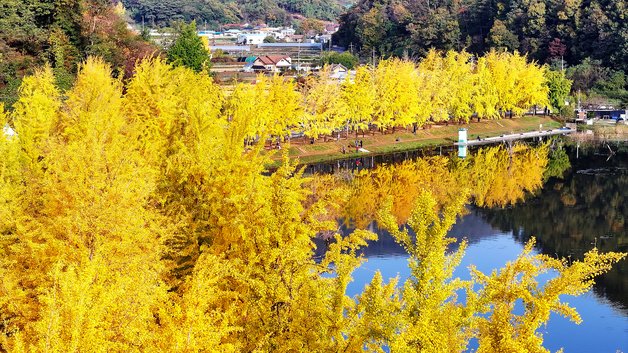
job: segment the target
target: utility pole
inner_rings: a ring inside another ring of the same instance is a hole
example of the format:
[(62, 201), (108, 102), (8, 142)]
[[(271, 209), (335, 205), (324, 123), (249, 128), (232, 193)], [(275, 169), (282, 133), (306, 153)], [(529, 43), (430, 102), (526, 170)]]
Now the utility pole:
[(372, 48), (372, 64), (374, 68), (375, 66), (375, 48)]
[(562, 54), (561, 57), (561, 71), (564, 71), (564, 60)]

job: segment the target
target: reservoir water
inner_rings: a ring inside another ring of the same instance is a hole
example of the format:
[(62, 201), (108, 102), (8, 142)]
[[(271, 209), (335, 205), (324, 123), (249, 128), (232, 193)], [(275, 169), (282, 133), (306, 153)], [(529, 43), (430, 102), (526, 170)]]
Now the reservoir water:
[[(469, 279), (468, 266), (472, 264), (486, 274), (517, 258), (526, 242), (533, 236), (537, 239), (535, 251), (549, 255), (576, 259), (595, 246), (602, 251), (628, 251), (628, 205), (626, 195), (628, 188), (628, 147), (625, 143), (598, 146), (588, 148), (564, 147), (571, 165), (561, 178), (552, 177), (544, 183), (542, 189), (513, 206), (489, 208), (467, 206), (468, 212), (459, 218), (448, 235), (459, 240), (467, 239), (469, 245), (462, 263), (458, 268), (455, 275), (463, 279)], [(543, 334), (546, 348), (553, 352), (563, 348), (565, 353), (605, 353), (628, 352), (628, 261), (624, 259), (614, 267), (612, 271), (597, 279), (593, 290), (579, 297), (564, 296), (563, 300), (575, 307), (584, 321), (579, 325), (553, 313), (549, 323), (540, 330)], [(409, 276), (408, 257), (403, 248), (396, 243), (390, 235), (371, 224), (369, 228), (379, 234), (379, 238), (362, 251), (367, 260), (354, 274), (354, 280), (349, 286), (349, 295), (354, 295), (362, 291), (376, 271), (380, 271), (385, 280), (399, 275), (401, 284)], [(470, 351), (476, 349), (472, 340)]]

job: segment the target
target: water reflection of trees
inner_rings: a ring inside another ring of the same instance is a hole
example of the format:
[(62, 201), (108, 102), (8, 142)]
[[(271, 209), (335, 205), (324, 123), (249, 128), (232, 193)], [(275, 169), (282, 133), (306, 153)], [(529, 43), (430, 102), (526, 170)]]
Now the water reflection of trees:
[[(540, 250), (549, 255), (581, 259), (584, 253), (596, 245), (602, 251), (628, 251), (628, 235), (625, 226), (628, 210), (625, 193), (628, 188), (628, 152), (613, 145), (614, 154), (610, 159), (607, 145), (579, 150), (580, 159), (570, 161), (567, 150), (543, 145), (535, 147), (520, 145), (510, 149), (500, 146), (480, 149), (471, 157), (465, 160), (437, 156), (423, 158), (352, 173), (316, 176), (311, 184), (317, 186), (317, 197), (334, 197), (337, 208), (328, 214), (329, 220), (344, 218), (351, 227), (365, 228), (375, 220), (381, 206), (389, 199), (392, 203), (392, 213), (400, 225), (406, 222), (421, 190), (429, 190), (437, 199), (441, 208), (456, 195), (468, 192), (479, 213), (493, 226), (505, 232), (512, 232), (520, 242), (525, 243), (533, 236), (537, 237)], [(628, 261), (624, 260), (609, 273), (599, 278), (595, 291), (628, 309), (628, 299), (624, 296), (628, 291)], [(527, 194), (537, 194), (520, 203)], [(570, 155), (575, 155), (575, 150), (569, 150)], [(387, 248), (397, 248), (392, 243)]]
[[(378, 338), (392, 348), (429, 347), (436, 342), (443, 342), (454, 351), (464, 350), (471, 336), (475, 335), (481, 347), (493, 347), (492, 351), (504, 351), (506, 347), (532, 347), (541, 352), (542, 338), (537, 331), (549, 318), (550, 311), (557, 312), (579, 323), (580, 319), (575, 310), (559, 300), (561, 295), (578, 295), (589, 290), (592, 282), (586, 280), (606, 270), (625, 255), (589, 252), (582, 262), (570, 262), (532, 253), (533, 241), (526, 242), (525, 252), (503, 269), (487, 275), (472, 269), (472, 278), (468, 282), (453, 277), (453, 270), (458, 264), (468, 242), (464, 240), (456, 247), (449, 246), (456, 240), (449, 235), (452, 224), (464, 209), (463, 204), (472, 202), (479, 208), (511, 207), (528, 194), (538, 192), (547, 178), (563, 174), (568, 165), (563, 153), (550, 151), (550, 144), (534, 147), (520, 145), (509, 148), (501, 146), (480, 149), (467, 160), (429, 157), (352, 173), (342, 173), (312, 177), (309, 184), (313, 192), (309, 197), (308, 208), (314, 210), (318, 202), (334, 204), (323, 217), (312, 219), (326, 224), (343, 218), (339, 231), (347, 227), (365, 228), (379, 223), (382, 237), (391, 236), (407, 253), (411, 275), (397, 290), (398, 278), (385, 285), (379, 272), (358, 298), (358, 308), (365, 308), (364, 318), (383, 312), (395, 322), (403, 322), (403, 330), (396, 329), (386, 321), (377, 321)], [(549, 271), (556, 273), (556, 277), (548, 281), (540, 281), (537, 277)], [(522, 316), (515, 312), (515, 304), (522, 299), (526, 309)], [(457, 291), (465, 289), (466, 303), (457, 302)], [(388, 243), (384, 251), (397, 250)], [(469, 315), (483, 312), (483, 316)], [(380, 299), (383, 292), (387, 300)], [(333, 238), (337, 242), (345, 238)]]
[(322, 200), (334, 200), (334, 207), (326, 213), (327, 220), (344, 219), (349, 224), (358, 228), (364, 228), (377, 218), (378, 213), (386, 202), (391, 202), (392, 206), (391, 211), (400, 225), (406, 223), (420, 193), (424, 190), (429, 190), (435, 197), (441, 209), (459, 195), (468, 194), (476, 205), (489, 207), (509, 205), (523, 199), (526, 193), (535, 192), (542, 186), (544, 172), (548, 164), (549, 145), (536, 146), (516, 145), (511, 148), (497, 146), (480, 149), (470, 158), (461, 159), (438, 156), (410, 160), (397, 164), (383, 165), (371, 170), (363, 170), (355, 173), (347, 172), (330, 175), (317, 175), (312, 178), (309, 185), (313, 192), (310, 198), (311, 205)]
[[(484, 209), (480, 211), (492, 225), (506, 231), (513, 230), (514, 235), (520, 242), (525, 242), (534, 235), (542, 252), (563, 257), (582, 258), (583, 253), (591, 249), (596, 245), (602, 251), (628, 251), (628, 234), (625, 224), (628, 213), (628, 205), (625, 194), (628, 189), (628, 154), (619, 152), (607, 160), (609, 151), (580, 150), (580, 159), (573, 161), (573, 168), (565, 174), (564, 179), (553, 178), (548, 181), (541, 193), (521, 204), (503, 209)], [(628, 299), (625, 294), (628, 290), (628, 261), (623, 260), (611, 271), (598, 279), (595, 289), (597, 293), (607, 297), (616, 303), (620, 303), (624, 310), (628, 311)]]
[[(382, 333), (385, 340), (395, 347), (403, 347), (433, 342), (437, 332), (455, 338), (450, 344), (458, 348), (465, 346), (470, 336), (466, 336), (468, 321), (478, 328), (480, 346), (495, 346), (497, 352), (509, 345), (542, 345), (536, 331), (549, 317), (549, 310), (559, 312), (579, 322), (577, 314), (558, 299), (561, 294), (577, 294), (590, 288), (573, 289), (585, 283), (580, 278), (589, 278), (606, 259), (594, 260), (598, 253), (590, 253), (586, 264), (580, 262), (571, 269), (566, 262), (541, 255), (532, 255), (533, 242), (527, 242), (525, 253), (503, 270), (487, 275), (474, 271), (470, 283), (452, 278), (453, 270), (458, 265), (467, 243), (466, 239), (459, 243), (460, 247), (450, 245), (456, 241), (448, 233), (455, 218), (465, 209), (461, 204), (471, 202), (481, 209), (509, 207), (540, 190), (547, 178), (562, 175), (569, 164), (564, 153), (550, 149), (549, 143), (534, 147), (517, 144), (511, 148), (499, 146), (480, 149), (470, 158), (464, 160), (441, 157), (428, 157), (356, 172), (314, 176), (309, 183), (313, 191), (310, 197), (310, 208), (315, 209), (316, 202), (333, 200), (334, 205), (320, 221), (345, 220), (339, 230), (348, 227), (364, 228), (369, 227), (385, 238), (393, 237), (403, 248), (396, 247), (388, 241), (379, 243), (384, 249), (375, 249), (370, 255), (377, 255), (378, 250), (397, 253), (408, 252), (411, 275), (396, 295), (390, 294), (392, 302), (378, 300), (376, 310), (386, 310), (395, 307), (390, 313), (407, 326), (404, 330), (389, 337)], [(377, 274), (359, 301), (376, 302), (367, 294), (391, 289), (382, 286), (381, 275)], [(551, 269), (559, 275), (542, 286), (536, 277)], [(524, 301), (527, 309), (522, 317), (513, 312), (517, 297)], [(466, 306), (457, 302), (455, 292), (464, 288), (468, 289)], [(487, 318), (468, 318), (463, 314), (475, 311), (489, 313)], [(579, 265), (592, 267), (579, 274)], [(446, 317), (457, 317), (458, 321), (440, 320)], [(374, 227), (373, 221), (377, 221), (381, 228)], [(453, 315), (442, 315), (443, 310)], [(368, 247), (362, 253), (369, 255)]]

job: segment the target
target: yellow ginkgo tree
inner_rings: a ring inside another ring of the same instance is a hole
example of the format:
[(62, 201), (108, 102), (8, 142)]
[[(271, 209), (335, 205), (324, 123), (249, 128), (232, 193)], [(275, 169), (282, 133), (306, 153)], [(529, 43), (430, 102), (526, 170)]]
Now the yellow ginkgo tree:
[(342, 129), (345, 123), (344, 119), (343, 108), (341, 97), (341, 83), (331, 77), (331, 73), (329, 68), (325, 67), (320, 73), (318, 77), (308, 77), (303, 94), (304, 104), (304, 114), (301, 122), (306, 136), (316, 139), (320, 136), (330, 135), (336, 130)]
[(358, 66), (356, 70), (354, 79), (347, 77), (343, 83), (341, 88), (342, 106), (341, 112), (342, 118), (350, 130), (355, 132), (357, 137), (359, 132), (368, 130), (374, 114), (374, 106), (376, 98), (375, 93), (375, 84), (372, 70), (367, 66)]
[[(6, 281), (11, 288), (2, 296), (11, 302), (1, 314), (13, 334), (5, 347), (10, 350), (21, 348), (31, 351), (62, 352), (99, 349), (137, 351), (153, 346), (157, 336), (154, 311), (163, 305), (167, 293), (159, 278), (161, 271), (158, 216), (146, 203), (154, 187), (154, 173), (128, 135), (128, 122), (122, 113), (122, 83), (112, 78), (110, 68), (100, 60), (90, 58), (80, 68), (75, 86), (68, 92), (68, 98), (55, 116), (48, 116), (55, 121), (48, 135), (34, 141), (20, 136), (33, 136), (39, 127), (26, 121), (26, 115), (16, 114), (12, 117), (19, 128), (17, 138), (26, 157), (33, 150), (40, 151), (39, 163), (26, 172), (22, 180), (26, 187), (16, 200), (15, 230), (2, 236), (2, 266)], [(37, 102), (23, 102), (24, 112), (36, 111)], [(51, 81), (52, 77), (43, 72), (36, 78)]]
[(395, 59), (390, 59), (381, 61), (374, 70), (374, 81), (376, 93), (376, 97), (374, 107), (373, 124), (383, 131), (389, 128), (394, 128), (398, 126), (407, 127), (416, 121), (419, 107), (419, 97), (418, 90), (419, 80), (418, 73), (415, 66), (412, 62)]
[[(553, 310), (578, 320), (575, 311), (560, 301), (561, 294), (580, 294), (590, 288), (596, 275), (604, 272), (625, 254), (590, 252), (583, 261), (568, 262), (532, 254), (530, 244), (519, 259), (489, 276), (473, 270), (472, 281), (461, 281), (452, 275), (463, 254), (464, 245), (452, 253), (447, 232), (470, 198), (479, 206), (512, 204), (541, 186), (549, 147), (490, 148), (464, 161), (439, 156), (357, 172), (326, 176), (305, 176), (285, 150), (281, 166), (270, 173), (265, 166), (271, 161), (262, 143), (247, 145), (252, 138), (283, 135), (300, 126), (312, 137), (344, 128), (348, 122), (358, 129), (372, 116), (382, 128), (422, 121), (420, 81), (428, 78), (410, 62), (392, 60), (383, 62), (378, 69), (358, 71), (355, 83), (320, 79), (307, 83), (302, 97), (292, 82), (279, 77), (259, 79), (258, 85), (239, 85), (228, 98), (206, 73), (171, 66), (158, 57), (137, 63), (135, 76), (126, 82), (116, 78), (102, 59), (88, 58), (80, 67), (74, 86), (62, 97), (55, 88), (50, 68), (39, 70), (23, 82), (17, 103), (9, 113), (0, 106), (0, 124), (14, 127), (17, 134), (0, 136), (0, 352), (231, 352), (306, 351), (310, 352), (409, 351), (463, 352), (471, 338), (478, 338), (480, 352), (543, 351), (538, 329)], [(376, 220), (408, 251), (411, 276), (400, 289), (397, 278), (385, 284), (380, 273), (354, 298), (346, 293), (354, 271), (364, 260), (359, 250), (377, 236), (363, 229)], [(349, 93), (373, 94), (373, 110), (360, 108)], [(341, 237), (338, 217), (359, 228)], [(535, 276), (551, 270), (557, 275), (541, 287)], [(519, 296), (526, 304), (525, 313), (516, 316), (511, 309)], [(449, 66), (435, 56), (428, 72)], [(325, 237), (326, 248), (316, 252), (315, 237)], [(455, 107), (456, 103), (438, 103), (443, 110)], [(467, 293), (465, 303), (456, 298), (460, 291)], [(468, 62), (454, 55), (455, 66)], [(372, 88), (355, 85), (370, 82)]]

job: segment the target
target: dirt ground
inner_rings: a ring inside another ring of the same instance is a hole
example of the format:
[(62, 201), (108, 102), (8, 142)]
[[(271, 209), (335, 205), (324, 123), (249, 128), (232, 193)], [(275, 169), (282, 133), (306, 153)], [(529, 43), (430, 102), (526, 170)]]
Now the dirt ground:
[[(540, 116), (526, 116), (519, 118), (495, 120), (483, 120), (461, 125), (456, 124), (444, 125), (433, 125), (426, 129), (418, 129), (414, 134), (412, 128), (406, 129), (397, 128), (394, 133), (391, 128), (384, 134), (376, 130), (359, 133), (357, 138), (354, 132), (347, 136), (344, 132), (337, 136), (332, 137), (328, 136), (319, 138), (313, 144), (308, 137), (297, 138), (283, 144), (281, 148), (288, 148), (290, 159), (298, 158), (301, 163), (312, 163), (371, 153), (382, 153), (409, 150), (429, 146), (453, 144), (458, 138), (458, 130), (465, 127), (468, 131), (468, 140), (474, 139), (480, 136), (484, 138), (504, 134), (517, 133), (543, 129), (559, 128), (562, 124), (548, 117)], [(369, 152), (356, 152), (355, 140), (362, 143), (362, 147)], [(273, 158), (280, 159), (282, 154), (278, 153)]]

